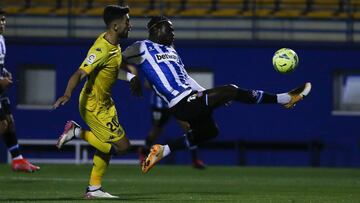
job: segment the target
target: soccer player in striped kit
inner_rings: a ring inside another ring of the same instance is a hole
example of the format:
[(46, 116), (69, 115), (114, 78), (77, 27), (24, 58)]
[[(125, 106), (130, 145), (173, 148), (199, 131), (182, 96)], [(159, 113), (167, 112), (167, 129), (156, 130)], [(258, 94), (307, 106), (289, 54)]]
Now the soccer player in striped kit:
[(6, 22), (5, 10), (0, 9), (0, 135), (4, 141), (11, 155), (12, 159), (12, 168), (14, 171), (27, 172), (34, 172), (40, 169), (40, 167), (34, 165), (29, 162), (23, 157), (19, 147), (18, 141), (16, 135), (14, 118), (11, 112), (10, 105), (10, 101), (6, 94), (7, 89), (10, 87), (13, 82), (11, 73), (5, 68), (5, 61), (6, 51), (5, 40), (3, 36), (5, 30)]
[(128, 62), (136, 65), (143, 73), (156, 93), (168, 104), (169, 110), (175, 118), (190, 123), (190, 130), (176, 140), (166, 145), (153, 145), (146, 159), (142, 164), (142, 169), (143, 173), (147, 173), (157, 162), (168, 155), (173, 151), (187, 147), (190, 148), (217, 136), (219, 132), (216, 124), (212, 116), (213, 110), (232, 101), (250, 104), (279, 104), (287, 108), (292, 108), (299, 101), (309, 94), (311, 89), (311, 83), (306, 83), (297, 88), (286, 93), (276, 94), (267, 93), (261, 90), (249, 90), (241, 88), (231, 84), (204, 90), (201, 86), (187, 74), (185, 67), (179, 55), (174, 48), (173, 44), (175, 35), (172, 22), (164, 16), (156, 16), (151, 19), (147, 25), (149, 35), (149, 39), (136, 42), (127, 48), (123, 53)]

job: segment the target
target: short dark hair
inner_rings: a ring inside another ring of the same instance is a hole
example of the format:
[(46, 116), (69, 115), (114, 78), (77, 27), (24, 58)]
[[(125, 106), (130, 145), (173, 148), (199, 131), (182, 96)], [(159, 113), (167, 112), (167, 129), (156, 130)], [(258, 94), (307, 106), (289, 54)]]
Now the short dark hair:
[(151, 17), (151, 18), (147, 25), (148, 30), (150, 30), (154, 27), (160, 23), (170, 21), (170, 19), (165, 16), (155, 16)]
[(114, 20), (120, 18), (129, 13), (129, 7), (120, 6), (116, 5), (109, 5), (104, 8), (103, 17), (103, 19), (105, 23), (107, 26)]
[(5, 15), (6, 13), (6, 11), (1, 8), (0, 9), (0, 15)]

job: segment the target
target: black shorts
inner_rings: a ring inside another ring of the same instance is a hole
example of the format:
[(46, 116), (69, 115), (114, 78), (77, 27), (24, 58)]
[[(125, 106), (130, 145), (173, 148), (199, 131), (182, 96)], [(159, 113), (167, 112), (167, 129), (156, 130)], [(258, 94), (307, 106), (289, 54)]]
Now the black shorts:
[(169, 109), (163, 109), (153, 108), (151, 109), (152, 117), (152, 122), (153, 126), (162, 127), (168, 122), (171, 116)]
[(0, 120), (5, 120), (6, 116), (6, 115), (10, 115), (11, 114), (10, 101), (8, 97), (0, 97)]
[(174, 117), (182, 121), (186, 121), (190, 124), (190, 128), (193, 136), (188, 138), (192, 145), (196, 145), (202, 142), (210, 139), (218, 135), (218, 128), (213, 118), (212, 117), (212, 113), (213, 109), (208, 106), (207, 97), (206, 92), (194, 92), (189, 95), (183, 99), (177, 104), (173, 107), (170, 110)]
[(181, 100), (181, 101), (171, 108), (170, 107), (170, 112), (178, 119), (180, 120), (189, 122), (197, 120), (203, 117), (211, 117), (212, 115), (212, 109), (208, 106), (207, 101), (207, 95), (202, 92), (193, 92), (187, 96)]

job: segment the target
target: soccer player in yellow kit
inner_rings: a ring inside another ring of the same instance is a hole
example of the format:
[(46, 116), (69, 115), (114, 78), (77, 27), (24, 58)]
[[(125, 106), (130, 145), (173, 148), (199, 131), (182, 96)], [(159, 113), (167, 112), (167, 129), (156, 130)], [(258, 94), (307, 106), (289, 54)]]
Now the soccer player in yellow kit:
[[(58, 140), (57, 147), (60, 148), (66, 143), (75, 138), (79, 138), (85, 140), (97, 149), (93, 159), (93, 166), (88, 187), (85, 194), (85, 198), (118, 198), (104, 191), (101, 186), (102, 178), (110, 161), (111, 155), (118, 154), (124, 154), (129, 149), (130, 144), (121, 125), (119, 123), (115, 106), (111, 96), (111, 88), (119, 77), (119, 74), (122, 62), (121, 49), (118, 43), (122, 37), (126, 39), (131, 28), (129, 21), (129, 8), (120, 6), (110, 5), (105, 8), (103, 15), (104, 21), (107, 26), (107, 31), (99, 36), (88, 52), (87, 56), (79, 68), (70, 78), (66, 89), (64, 95), (57, 100), (52, 107), (57, 108), (64, 104), (69, 100), (74, 89), (84, 77), (88, 77), (80, 94), (79, 103), (79, 109), (81, 116), (89, 127), (90, 131), (82, 129), (75, 121), (68, 121), (65, 126), (65, 130)], [(127, 72), (127, 76), (133, 91), (137, 91), (140, 83), (138, 79), (135, 75), (135, 71), (130, 69), (133, 74)]]

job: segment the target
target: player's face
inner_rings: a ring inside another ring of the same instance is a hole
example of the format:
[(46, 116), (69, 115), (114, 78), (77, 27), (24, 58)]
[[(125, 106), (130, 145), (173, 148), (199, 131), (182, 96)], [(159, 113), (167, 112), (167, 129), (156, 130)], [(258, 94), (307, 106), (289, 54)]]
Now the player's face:
[(131, 26), (129, 16), (127, 13), (123, 18), (119, 19), (117, 23), (116, 22), (117, 26), (117, 30), (116, 28), (117, 33), (120, 38), (127, 38), (128, 36), (129, 31), (131, 30)]
[(5, 30), (6, 22), (6, 17), (4, 15), (0, 15), (0, 34), (3, 34)]
[(175, 38), (174, 37), (174, 30), (173, 25), (171, 21), (167, 21), (163, 23), (162, 23), (160, 27), (159, 26), (158, 35), (158, 41), (162, 44), (169, 46), (173, 44)]

